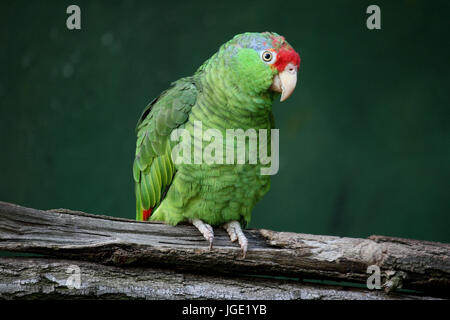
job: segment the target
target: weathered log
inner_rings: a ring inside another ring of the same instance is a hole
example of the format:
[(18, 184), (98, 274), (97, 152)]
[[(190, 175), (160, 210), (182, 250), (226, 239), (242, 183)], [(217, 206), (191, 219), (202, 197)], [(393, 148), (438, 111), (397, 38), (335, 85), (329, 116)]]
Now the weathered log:
[[(381, 291), (369, 291), (361, 289), (336, 286), (314, 285), (293, 281), (244, 277), (233, 277), (216, 276), (177, 272), (172, 270), (164, 269), (130, 267), (125, 269), (88, 262), (69, 260), (58, 260), (43, 258), (3, 257), (0, 261), (0, 299), (41, 299), (45, 298), (62, 299), (167, 299), (175, 300), (182, 299), (284, 300), (381, 300), (392, 299), (403, 300), (418, 299), (422, 300), (435, 299), (429, 297), (403, 293), (386, 295)], [(79, 282), (75, 281), (75, 270), (79, 271)]]
[(364, 239), (279, 232), (267, 230), (246, 230), (245, 233), (249, 240), (249, 250), (245, 259), (241, 257), (241, 251), (238, 245), (230, 243), (228, 235), (220, 229), (215, 230), (214, 247), (210, 252), (204, 239), (194, 227), (186, 225), (174, 227), (159, 223), (144, 222), (89, 214), (63, 209), (44, 211), (0, 202), (0, 250), (35, 253), (56, 257), (88, 261), (121, 267), (164, 267), (177, 271), (214, 274), (243, 275), (262, 275), (281, 276), (304, 279), (315, 279), (366, 283), (368, 266), (377, 265), (384, 275), (383, 282), (391, 289), (402, 283), (403, 288), (417, 290), (445, 296), (450, 292), (450, 244), (376, 236)]

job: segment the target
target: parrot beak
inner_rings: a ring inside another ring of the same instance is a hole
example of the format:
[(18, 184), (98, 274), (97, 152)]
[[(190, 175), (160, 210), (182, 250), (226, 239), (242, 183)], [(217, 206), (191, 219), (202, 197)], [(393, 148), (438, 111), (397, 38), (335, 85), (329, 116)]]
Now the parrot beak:
[(271, 88), (273, 91), (281, 93), (280, 101), (282, 102), (286, 100), (293, 92), (296, 86), (297, 78), (297, 67), (290, 62), (283, 71), (275, 76), (272, 83)]

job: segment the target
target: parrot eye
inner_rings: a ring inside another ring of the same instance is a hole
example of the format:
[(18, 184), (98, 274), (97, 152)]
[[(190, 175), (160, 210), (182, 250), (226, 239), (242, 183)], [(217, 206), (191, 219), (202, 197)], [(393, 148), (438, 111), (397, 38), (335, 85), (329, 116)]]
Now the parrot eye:
[(276, 60), (276, 53), (272, 51), (266, 50), (261, 52), (261, 59), (265, 62), (269, 64), (273, 64)]

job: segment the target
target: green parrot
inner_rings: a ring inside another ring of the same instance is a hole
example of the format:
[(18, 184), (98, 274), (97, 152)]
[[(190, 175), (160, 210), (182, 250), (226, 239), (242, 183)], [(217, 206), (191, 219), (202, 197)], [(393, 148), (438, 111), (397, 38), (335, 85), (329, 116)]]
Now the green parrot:
[[(270, 188), (270, 175), (261, 174), (262, 163), (241, 163), (193, 161), (191, 155), (186, 156), (183, 161), (175, 161), (174, 151), (178, 143), (173, 135), (175, 131), (183, 129), (185, 133), (180, 140), (185, 142), (194, 140), (194, 147), (199, 138), (195, 136), (196, 124), (200, 123), (203, 130), (214, 129), (216, 134), (208, 141), (230, 143), (225, 137), (228, 129), (254, 129), (257, 135), (266, 132), (270, 133), (274, 125), (272, 106), (274, 99), (281, 94), (280, 102), (286, 100), (295, 89), (301, 58), (282, 36), (272, 32), (239, 34), (221, 46), (218, 52), (201, 65), (193, 76), (182, 78), (172, 83), (170, 88), (163, 92), (145, 108), (137, 124), (137, 142), (133, 171), (136, 199), (136, 220), (162, 221), (173, 226), (181, 222), (191, 222), (202, 234), (212, 248), (214, 236), (213, 226), (221, 226), (227, 231), (232, 242), (237, 240), (245, 257), (249, 243), (241, 229), (250, 222), (252, 208)], [(225, 154), (216, 150), (214, 156), (226, 158)], [(233, 138), (231, 149), (238, 150)], [(203, 135), (200, 139), (207, 140)]]

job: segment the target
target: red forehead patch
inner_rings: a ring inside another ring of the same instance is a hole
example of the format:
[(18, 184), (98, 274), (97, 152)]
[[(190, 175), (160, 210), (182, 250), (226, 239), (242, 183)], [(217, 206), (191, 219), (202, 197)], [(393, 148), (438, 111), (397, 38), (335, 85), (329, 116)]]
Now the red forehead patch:
[(280, 72), (282, 72), (286, 67), (289, 63), (291, 63), (298, 68), (299, 68), (301, 59), (300, 58), (299, 54), (292, 48), (286, 49), (288, 48), (283, 47), (282, 46), (277, 53), (277, 59), (274, 65), (278, 70)]
[(294, 64), (298, 69), (300, 65), (300, 57), (298, 53), (286, 42), (284, 36), (278, 37), (272, 37), (272, 43), (273, 47), (277, 53), (277, 59), (274, 65), (278, 70), (281, 73), (289, 63)]

